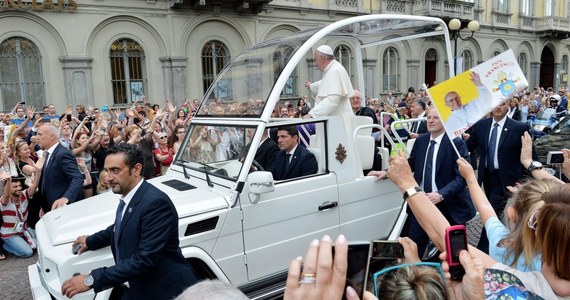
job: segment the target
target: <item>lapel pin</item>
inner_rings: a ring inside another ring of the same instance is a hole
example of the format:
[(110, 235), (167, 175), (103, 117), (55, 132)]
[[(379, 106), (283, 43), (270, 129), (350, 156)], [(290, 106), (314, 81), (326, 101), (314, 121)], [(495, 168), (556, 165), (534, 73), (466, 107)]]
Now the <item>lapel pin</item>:
[(128, 213), (131, 213), (132, 212), (132, 208), (131, 206), (128, 210)]

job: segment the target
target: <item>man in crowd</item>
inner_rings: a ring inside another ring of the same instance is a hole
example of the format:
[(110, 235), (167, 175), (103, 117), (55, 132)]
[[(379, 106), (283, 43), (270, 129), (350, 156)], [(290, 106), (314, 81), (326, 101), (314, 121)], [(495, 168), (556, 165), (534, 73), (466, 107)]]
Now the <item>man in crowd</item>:
[(304, 86), (310, 89), (312, 94), (316, 94), (316, 102), (314, 107), (305, 118), (310, 118), (327, 116), (332, 115), (337, 116), (341, 116), (347, 113), (352, 113), (349, 101), (349, 97), (353, 96), (353, 88), (348, 74), (340, 62), (335, 60), (332, 49), (327, 45), (321, 45), (313, 53), (315, 63), (323, 74), (322, 80), (315, 82), (305, 81)]
[(48, 107), (47, 112), (44, 116), (44, 118), (49, 118), (51, 122), (59, 120), (59, 118), (60, 116), (56, 114), (56, 109), (55, 105), (51, 104), (49, 104)]
[[(425, 109), (426, 111), (426, 104), (424, 100), (420, 99), (415, 99), (410, 106), (412, 118), (422, 118), (426, 116)], [(415, 139), (420, 135), (428, 132), (427, 127), (427, 123), (425, 119), (421, 121), (417, 121), (412, 124), (410, 138)]]
[(560, 96), (560, 101), (559, 105), (563, 107), (566, 111), (568, 108), (568, 102), (567, 91), (566, 87), (560, 87), (558, 92), (559, 98)]
[(305, 147), (299, 146), (299, 134), (296, 126), (278, 127), (278, 145), (281, 151), (277, 155), (275, 162), (272, 167), (271, 171), (275, 180), (283, 180), (290, 179), (313, 174), (316, 174), (318, 170), (318, 165), (315, 156), (308, 150)]
[(41, 174), (40, 187), (40, 203), (44, 214), (45, 213), (79, 200), (83, 199), (83, 176), (80, 172), (75, 158), (66, 148), (59, 143), (60, 137), (59, 129), (54, 125), (50, 123), (45, 123), (38, 127), (37, 133), (39, 146), (43, 149), (43, 155), (45, 158), (44, 166)]
[(361, 92), (358, 90), (354, 90), (353, 96), (351, 97), (350, 98), (350, 102), (353, 113), (358, 116), (366, 116), (371, 118), (373, 122), (373, 124), (378, 124), (378, 121), (375, 113), (373, 109), (369, 107), (365, 106), (363, 108), (362, 103)]
[[(434, 108), (427, 110), (427, 129), (429, 134), (420, 135), (416, 140), (411, 151), (408, 161), (414, 173), (414, 177), (428, 197), (444, 215), (451, 225), (464, 224), (475, 215), (475, 210), (466, 187), (466, 183), (460, 173), (456, 162), (457, 156), (452, 144), (445, 132), (442, 121)], [(410, 228), (408, 236), (417, 243), (419, 254), (422, 256), (428, 243), (429, 238), (412, 213), (408, 211), (410, 215)], [(453, 142), (462, 157), (468, 157), (467, 149), (464, 141), (457, 137)], [(386, 171), (372, 171), (368, 175), (386, 178)]]
[(95, 250), (110, 246), (115, 260), (115, 266), (93, 269), (90, 274), (83, 274), (72, 277), (62, 284), (62, 293), (69, 298), (93, 288), (96, 293), (114, 286), (114, 292), (123, 292), (123, 299), (171, 299), (183, 292), (185, 288), (197, 282), (197, 278), (192, 268), (186, 261), (179, 248), (178, 217), (175, 207), (167, 195), (143, 179), (142, 172), (144, 161), (142, 150), (137, 146), (130, 144), (119, 144), (108, 149), (105, 162), (106, 178), (114, 193), (122, 195), (118, 206), (115, 222), (106, 229), (89, 236), (79, 236), (72, 246), (80, 246), (78, 255), (88, 250)]
[[(482, 184), (486, 194), (498, 217), (502, 215), (509, 193), (507, 190), (507, 186), (514, 186), (523, 179), (523, 170), (530, 166), (522, 166), (520, 162), (521, 145), (521, 138), (525, 132), (529, 132), (529, 126), (525, 123), (514, 120), (507, 117), (509, 106), (508, 101), (496, 107), (491, 113), (492, 117), (483, 119), (478, 122), (471, 127), (469, 136), (466, 142), (469, 151), (472, 152), (477, 149), (479, 156), (478, 178), (479, 184)], [(479, 246), (481, 250), (486, 251), (488, 247), (488, 243), (486, 235), (482, 235)], [(538, 160), (535, 151), (533, 151), (533, 159)]]

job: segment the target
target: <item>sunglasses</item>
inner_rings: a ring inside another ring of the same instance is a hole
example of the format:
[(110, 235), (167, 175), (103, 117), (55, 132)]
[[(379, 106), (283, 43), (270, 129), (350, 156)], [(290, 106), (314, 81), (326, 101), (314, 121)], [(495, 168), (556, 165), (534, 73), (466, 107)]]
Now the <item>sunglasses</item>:
[(539, 208), (538, 210), (534, 211), (529, 218), (528, 222), (527, 224), (530, 229), (535, 230), (536, 230), (536, 226), (538, 221), (538, 217), (540, 210)]
[(421, 267), (430, 267), (436, 269), (439, 273), (442, 279), (444, 284), (446, 284), (444, 275), (443, 270), (440, 263), (426, 262), (419, 262), (421, 263), (410, 264), (406, 263), (386, 268), (374, 273), (373, 277), (374, 291), (376, 297), (378, 297), (379, 291), (379, 286), (381, 286), (381, 282), (382, 281), (378, 282), (378, 278), (383, 275), (401, 268), (408, 267), (416, 266)]
[(168, 137), (166, 136), (161, 136), (160, 139), (166, 139)]
[(187, 132), (185, 131), (181, 131), (177, 132), (177, 134), (184, 134)]

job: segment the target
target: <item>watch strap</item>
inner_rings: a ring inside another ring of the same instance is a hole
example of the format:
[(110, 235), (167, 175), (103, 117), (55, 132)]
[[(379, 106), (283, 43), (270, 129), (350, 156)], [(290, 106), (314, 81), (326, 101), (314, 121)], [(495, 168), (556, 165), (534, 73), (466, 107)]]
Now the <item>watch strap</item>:
[(403, 194), (403, 199), (406, 200), (410, 197), (411, 197), (418, 193), (422, 191), (420, 187), (418, 186), (414, 186), (405, 190)]

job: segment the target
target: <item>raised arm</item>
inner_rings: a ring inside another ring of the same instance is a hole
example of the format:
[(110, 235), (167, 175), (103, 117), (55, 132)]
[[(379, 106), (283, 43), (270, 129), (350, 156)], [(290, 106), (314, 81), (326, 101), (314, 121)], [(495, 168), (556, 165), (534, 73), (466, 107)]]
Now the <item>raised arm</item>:
[(497, 217), (495, 211), (490, 203), (481, 187), (478, 183), (477, 178), (470, 163), (463, 158), (459, 158), (457, 162), (461, 175), (465, 178), (470, 195), (473, 203), (475, 207), (480, 214), (483, 224), (485, 224), (489, 218)]

